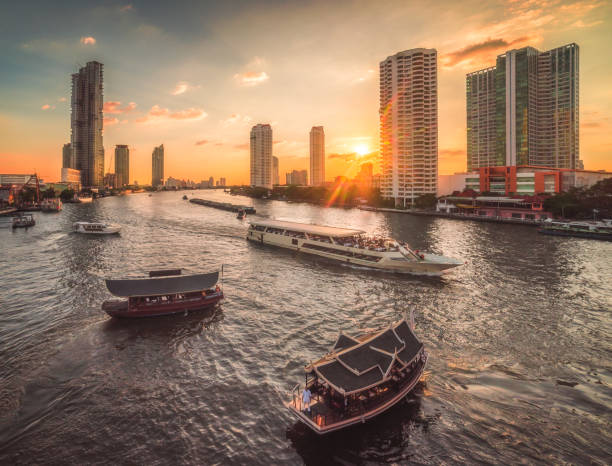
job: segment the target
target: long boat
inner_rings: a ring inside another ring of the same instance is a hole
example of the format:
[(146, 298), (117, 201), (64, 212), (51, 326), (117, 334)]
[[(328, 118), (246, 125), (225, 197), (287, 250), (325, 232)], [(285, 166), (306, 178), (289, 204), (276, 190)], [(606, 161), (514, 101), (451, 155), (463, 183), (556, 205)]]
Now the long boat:
[(181, 269), (166, 271), (153, 271), (149, 273), (149, 278), (138, 279), (106, 280), (106, 285), (109, 291), (115, 296), (128, 299), (115, 299), (104, 301), (101, 308), (111, 316), (123, 318), (136, 318), (160, 316), (181, 313), (209, 308), (217, 304), (224, 297), (223, 292), (218, 284), (219, 278), (219, 272), (190, 275), (181, 275)]
[(301, 252), (325, 257), (347, 263), (362, 266), (421, 275), (440, 275), (443, 271), (463, 264), (458, 259), (412, 250), (407, 243), (380, 237), (367, 237), (362, 230), (350, 229), (274, 220), (251, 221), (247, 236), (247, 240), (294, 250)]
[(542, 227), (538, 229), (538, 233), (549, 235), (574, 237), (612, 241), (612, 220), (605, 220), (597, 222), (581, 221), (568, 222), (552, 221), (543, 223)]
[[(422, 376), (428, 357), (422, 344), (415, 335), (409, 323), (404, 318), (388, 327), (369, 334), (353, 337), (340, 333), (330, 352), (319, 360), (305, 366), (306, 380), (303, 390), (299, 383), (292, 391), (291, 399), (286, 406), (299, 420), (318, 434), (324, 434), (342, 429), (352, 425), (365, 422), (387, 410), (396, 404), (412, 391)], [(308, 397), (304, 396), (307, 389)]]

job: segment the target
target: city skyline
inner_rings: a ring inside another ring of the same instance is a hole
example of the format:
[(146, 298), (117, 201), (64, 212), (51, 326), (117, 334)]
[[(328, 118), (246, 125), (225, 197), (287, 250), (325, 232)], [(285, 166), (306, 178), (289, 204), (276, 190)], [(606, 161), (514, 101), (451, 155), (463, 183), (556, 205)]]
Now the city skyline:
[[(50, 21), (34, 25), (25, 21), (28, 6), (15, 6), (0, 35), (6, 53), (2, 57), (0, 93), (4, 101), (0, 116), (0, 163), (6, 172), (38, 172), (44, 179), (58, 179), (62, 163), (61, 148), (69, 139), (70, 95), (67, 77), (88, 61), (105, 63), (104, 143), (108, 154), (116, 144), (129, 144), (132, 179), (146, 180), (151, 166), (147, 156), (161, 139), (175, 156), (165, 169), (179, 177), (225, 174), (230, 182), (249, 184), (247, 130), (257, 121), (271, 122), (275, 132), (274, 153), (280, 160), (279, 172), (309, 167), (308, 129), (317, 123), (326, 127), (327, 181), (338, 175), (355, 176), (360, 163), (372, 161), (378, 170), (378, 63), (386, 57), (406, 49), (425, 47), (438, 49), (439, 173), (466, 171), (465, 74), (495, 64), (495, 58), (505, 51), (530, 46), (545, 51), (574, 41), (580, 45), (580, 157), (587, 169), (612, 169), (609, 135), (612, 118), (612, 93), (605, 84), (612, 67), (602, 52), (609, 39), (610, 6), (606, 3), (517, 1), (477, 7), (478, 14), (466, 15), (469, 5), (438, 4), (424, 9), (418, 5), (392, 3), (350, 5), (340, 2), (328, 8), (317, 26), (303, 23), (304, 12), (318, 12), (323, 6), (287, 3), (269, 18), (267, 9), (255, 6), (238, 9), (228, 6), (184, 5), (171, 9), (155, 4), (124, 3), (111, 6), (40, 5), (40, 14)], [(228, 42), (231, 37), (235, 44), (213, 52), (207, 44)], [(262, 25), (271, 19), (279, 25), (273, 32), (262, 32)], [(383, 27), (386, 35), (371, 41), (372, 34)], [(314, 52), (325, 44), (326, 54)], [(301, 57), (296, 61), (284, 59), (289, 55)], [(315, 77), (305, 69), (319, 69)]]

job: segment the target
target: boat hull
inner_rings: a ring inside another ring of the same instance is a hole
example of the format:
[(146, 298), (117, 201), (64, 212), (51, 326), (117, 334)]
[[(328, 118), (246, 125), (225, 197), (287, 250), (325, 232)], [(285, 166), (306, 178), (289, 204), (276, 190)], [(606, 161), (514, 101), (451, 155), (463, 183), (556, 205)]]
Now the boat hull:
[(436, 256), (429, 254), (425, 255), (425, 260), (418, 261), (405, 259), (399, 252), (393, 258), (390, 255), (378, 252), (371, 252), (366, 260), (364, 251), (349, 247), (328, 244), (310, 240), (265, 232), (249, 230), (247, 234), (247, 240), (262, 244), (266, 244), (326, 258), (352, 265), (408, 274), (438, 276), (447, 270), (463, 264), (461, 262), (445, 257), (446, 262), (438, 259), (442, 256)]
[(128, 310), (127, 305), (122, 309), (113, 309), (109, 308), (105, 309), (103, 303), (103, 308), (108, 315), (117, 318), (144, 318), (164, 316), (188, 312), (204, 310), (214, 306), (224, 298), (223, 292), (219, 292), (197, 301), (188, 302), (190, 301), (173, 303), (168, 305), (147, 305), (139, 308)]
[(574, 237), (590, 239), (594, 239), (606, 241), (612, 241), (612, 234), (602, 233), (573, 231), (569, 230), (568, 231), (553, 229), (540, 228), (537, 231), (542, 234), (555, 236)]
[(294, 416), (295, 416), (315, 432), (321, 435), (340, 430), (356, 424), (364, 423), (369, 420), (381, 414), (391, 408), (411, 393), (422, 376), (428, 359), (427, 353), (425, 353), (425, 359), (419, 369), (405, 386), (393, 397), (374, 408), (360, 415), (349, 418), (327, 425), (321, 425), (317, 422), (317, 418), (313, 419), (302, 411), (296, 408), (292, 402), (288, 402), (287, 406)]

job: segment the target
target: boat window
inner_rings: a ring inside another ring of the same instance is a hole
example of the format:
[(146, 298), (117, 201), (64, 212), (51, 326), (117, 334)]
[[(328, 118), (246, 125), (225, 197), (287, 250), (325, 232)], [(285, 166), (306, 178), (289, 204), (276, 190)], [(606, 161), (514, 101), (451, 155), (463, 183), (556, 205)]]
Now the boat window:
[(266, 231), (267, 233), (278, 234), (282, 234), (284, 230), (282, 229), (270, 227), (268, 227)]
[(304, 233), (302, 232), (290, 230), (286, 230), (284, 234), (287, 236), (293, 237), (296, 238), (304, 238), (306, 237)]
[(266, 227), (264, 226), (258, 225), (253, 228), (258, 231), (263, 231), (261, 232), (265, 231)]

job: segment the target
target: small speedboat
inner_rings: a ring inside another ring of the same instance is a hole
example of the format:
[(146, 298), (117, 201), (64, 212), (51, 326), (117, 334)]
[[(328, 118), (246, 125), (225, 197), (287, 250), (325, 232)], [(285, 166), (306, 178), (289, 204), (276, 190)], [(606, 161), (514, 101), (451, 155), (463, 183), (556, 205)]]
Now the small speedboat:
[(77, 233), (89, 234), (104, 235), (113, 234), (117, 234), (121, 231), (121, 226), (116, 224), (112, 224), (92, 222), (74, 222), (73, 225), (73, 231)]
[(36, 222), (31, 214), (24, 214), (26, 215), (21, 215), (14, 217), (13, 216), (12, 224), (12, 228), (26, 228), (32, 226), (34, 226)]
[(237, 216), (238, 217), (236, 218), (241, 220), (245, 218), (246, 217), (246, 213), (244, 209), (240, 209), (238, 212)]
[(93, 196), (80, 196), (77, 198), (79, 203), (89, 203), (93, 202)]

